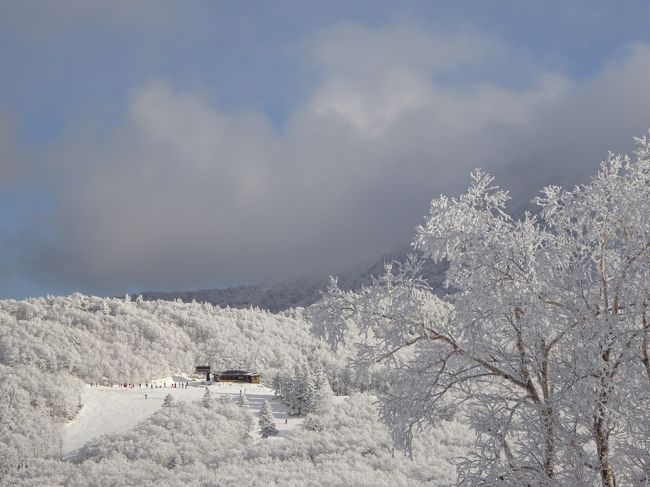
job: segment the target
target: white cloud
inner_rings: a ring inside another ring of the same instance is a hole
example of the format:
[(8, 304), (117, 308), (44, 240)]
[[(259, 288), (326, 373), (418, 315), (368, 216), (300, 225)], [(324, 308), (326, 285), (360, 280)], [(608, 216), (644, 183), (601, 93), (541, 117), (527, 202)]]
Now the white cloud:
[(57, 236), (55, 245), (44, 245), (33, 259), (35, 266), (88, 291), (119, 292), (127, 288), (193, 288), (221, 283), (283, 279), (322, 269), (334, 270), (408, 241), (432, 197), (464, 188), (470, 170), (478, 166), (497, 171), (505, 164), (528, 161), (531, 167), (519, 178), (525, 181), (544, 179), (546, 163), (569, 153), (577, 174), (604, 155), (602, 145), (626, 144), (645, 129), (650, 98), (646, 88), (650, 65), (649, 47), (638, 45), (626, 57), (591, 80), (575, 82), (553, 73), (539, 73), (525, 89), (508, 89), (487, 78), (469, 77), (459, 84), (445, 82), (445, 76), (475, 72), (477, 65), (502, 64), (508, 57), (507, 48), (469, 31), (436, 36), (407, 23), (376, 30), (348, 23), (324, 32), (309, 43), (309, 49), (323, 76), (317, 90), (289, 116), (285, 130), (280, 134), (264, 114), (253, 111), (222, 111), (199, 94), (155, 80), (133, 91), (125, 118), (109, 141), (80, 140), (69, 143), (64, 151), (71, 164), (58, 178), (59, 204), (53, 223)]
[(326, 74), (323, 84), (309, 107), (318, 114), (336, 116), (352, 125), (362, 136), (379, 137), (393, 124), (409, 113), (424, 108), (436, 111), (452, 94), (440, 89), (435, 82), (437, 77), (486, 63), (486, 59), (499, 56), (502, 48), (494, 42), (468, 31), (445, 36), (431, 35), (409, 24), (401, 24), (374, 31), (358, 24), (344, 23), (329, 29), (317, 37), (313, 47), (314, 57)]

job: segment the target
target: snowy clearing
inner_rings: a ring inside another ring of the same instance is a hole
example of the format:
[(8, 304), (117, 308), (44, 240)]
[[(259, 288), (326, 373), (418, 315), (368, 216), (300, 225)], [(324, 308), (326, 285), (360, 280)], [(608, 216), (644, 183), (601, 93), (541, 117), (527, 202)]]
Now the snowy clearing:
[[(100, 386), (96, 387), (87, 385), (83, 388), (82, 399), (83, 407), (75, 419), (65, 426), (63, 434), (62, 455), (67, 458), (74, 456), (74, 452), (90, 441), (104, 434), (113, 434), (127, 431), (160, 409), (165, 396), (171, 393), (176, 401), (197, 401), (202, 398), (206, 387), (202, 382), (190, 382), (187, 388), (162, 387), (164, 383), (171, 385), (174, 381), (171, 377), (154, 381), (154, 387), (157, 383), (161, 387), (155, 388), (136, 387), (132, 388)], [(234, 399), (242, 392), (246, 394), (251, 412), (257, 417), (264, 400), (268, 400), (271, 404), (275, 421), (281, 437), (285, 437), (287, 432), (303, 424), (303, 418), (289, 416), (286, 405), (274, 396), (273, 390), (263, 385), (234, 383), (213, 383), (208, 386), (214, 397), (229, 395)], [(179, 377), (173, 377), (179, 382)]]

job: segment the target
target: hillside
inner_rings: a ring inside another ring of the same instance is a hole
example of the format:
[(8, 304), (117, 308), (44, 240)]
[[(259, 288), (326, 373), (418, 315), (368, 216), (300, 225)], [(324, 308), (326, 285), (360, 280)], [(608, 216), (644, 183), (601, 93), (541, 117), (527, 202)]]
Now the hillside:
[(331, 354), (310, 334), (308, 324), (298, 315), (276, 315), (258, 310), (221, 309), (208, 304), (102, 298), (74, 294), (66, 297), (48, 297), (20, 301), (10, 300), (0, 301), (0, 465), (0, 473), (21, 466), (28, 458), (47, 456), (58, 446), (61, 426), (74, 418), (83, 404), (83, 383), (145, 383), (179, 372), (190, 372), (196, 364), (209, 364), (217, 370), (239, 368), (256, 370), (269, 379), (273, 373), (313, 364), (324, 365), (332, 362)]
[[(0, 302), (0, 486), (86, 485), (91, 477), (94, 485), (219, 485), (404, 485), (447, 485), (455, 479), (453, 457), (465, 452), (473, 438), (466, 427), (454, 421), (446, 422), (435, 435), (422, 438), (415, 463), (396, 453), (387, 429), (380, 423), (374, 396), (333, 397), (328, 384), (354, 391), (344, 357), (336, 357), (310, 334), (309, 325), (298, 313), (273, 314), (255, 309), (218, 308), (208, 304), (104, 298), (77, 295)], [(169, 388), (169, 381), (184, 381), (184, 374), (197, 363), (209, 364), (218, 369), (235, 366), (260, 370), (268, 383), (273, 375), (282, 375), (283, 395), (298, 384), (296, 377), (312, 368), (327, 371), (322, 394), (310, 416), (288, 416), (296, 413), (290, 401), (286, 406), (267, 386), (210, 385), (214, 400), (205, 401), (205, 388), (196, 383), (185, 389)], [(260, 436), (256, 417), (264, 400), (270, 401), (279, 436), (266, 439)], [(244, 407), (232, 399), (242, 388), (248, 400)], [(176, 396), (172, 407), (161, 407), (168, 392)], [(110, 386), (117, 382), (133, 382), (134, 388)], [(166, 383), (167, 387), (146, 389), (143, 384)], [(431, 451), (439, 458), (435, 464), (426, 464)]]

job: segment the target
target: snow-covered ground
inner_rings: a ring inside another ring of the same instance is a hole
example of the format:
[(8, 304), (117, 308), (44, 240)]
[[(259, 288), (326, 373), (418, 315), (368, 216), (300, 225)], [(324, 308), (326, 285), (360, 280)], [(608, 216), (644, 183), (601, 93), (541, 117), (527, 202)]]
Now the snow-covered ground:
[[(174, 381), (181, 382), (188, 380), (181, 377), (172, 377), (154, 381), (154, 389), (136, 386), (132, 388), (98, 386), (85, 386), (82, 395), (83, 407), (75, 419), (66, 425), (64, 429), (62, 451), (65, 456), (69, 456), (89, 441), (103, 434), (121, 433), (127, 431), (160, 409), (165, 396), (171, 393), (176, 401), (198, 401), (204, 396), (206, 386), (199, 382), (189, 382), (187, 388), (174, 388), (170, 387)], [(279, 399), (274, 397), (273, 390), (263, 385), (232, 383), (215, 383), (207, 386), (215, 399), (224, 395), (230, 395), (234, 400), (241, 392), (246, 394), (250, 409), (257, 416), (264, 400), (268, 400), (271, 404), (280, 437), (286, 436), (287, 432), (301, 425), (304, 419), (288, 416), (287, 408)]]

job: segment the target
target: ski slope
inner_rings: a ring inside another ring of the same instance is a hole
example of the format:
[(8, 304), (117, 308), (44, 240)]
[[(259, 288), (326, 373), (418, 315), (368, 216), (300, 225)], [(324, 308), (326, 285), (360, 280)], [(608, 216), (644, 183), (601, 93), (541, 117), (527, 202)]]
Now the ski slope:
[[(82, 395), (82, 408), (76, 418), (64, 427), (62, 453), (64, 457), (70, 457), (87, 442), (104, 434), (122, 433), (129, 430), (161, 408), (165, 396), (171, 393), (176, 401), (200, 401), (205, 393), (205, 385), (200, 381), (193, 382), (183, 377), (178, 377), (155, 380), (156, 388), (135, 387), (131, 389), (117, 386), (85, 386)], [(250, 410), (257, 416), (264, 400), (268, 400), (271, 404), (280, 438), (286, 436), (287, 432), (301, 425), (304, 419), (289, 416), (287, 408), (278, 398), (274, 397), (273, 390), (265, 386), (257, 384), (223, 383), (214, 383), (207, 386), (215, 399), (219, 396), (229, 395), (235, 399), (241, 392), (246, 394)], [(174, 382), (189, 382), (186, 389), (168, 387)]]

